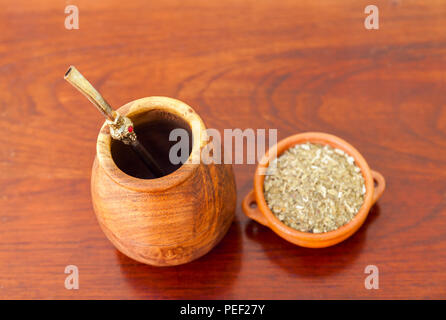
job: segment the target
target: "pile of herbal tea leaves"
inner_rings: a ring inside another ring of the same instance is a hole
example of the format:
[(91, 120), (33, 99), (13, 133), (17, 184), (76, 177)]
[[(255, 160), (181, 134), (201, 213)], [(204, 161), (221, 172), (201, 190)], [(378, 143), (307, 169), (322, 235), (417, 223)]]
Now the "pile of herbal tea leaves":
[(279, 157), (271, 162), (268, 168), (264, 183), (264, 193), (266, 202), (273, 213), (285, 224), (290, 227), (303, 232), (321, 233), (335, 230), (349, 222), (356, 215), (363, 203), (366, 190), (363, 177), (359, 168), (355, 163), (353, 158), (340, 149), (336, 149), (330, 146), (310, 143), (297, 145), (287, 150)]

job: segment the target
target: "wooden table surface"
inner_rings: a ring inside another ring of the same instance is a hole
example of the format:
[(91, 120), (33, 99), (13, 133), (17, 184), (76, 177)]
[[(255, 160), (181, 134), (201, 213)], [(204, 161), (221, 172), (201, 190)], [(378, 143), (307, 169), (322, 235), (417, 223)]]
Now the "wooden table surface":
[[(233, 299), (392, 298), (446, 298), (446, 1), (374, 1), (249, 0), (89, 1), (0, 1), (0, 298), (114, 298), (182, 299), (215, 298)], [(238, 192), (236, 218), (224, 240), (207, 255), (189, 264), (176, 267), (158, 268), (137, 263), (117, 251), (103, 234), (95, 218), (90, 197), (90, 174), (95, 152), (96, 137), (103, 119), (90, 103), (62, 79), (69, 64), (77, 66), (115, 107), (144, 96), (159, 95), (177, 98), (191, 105), (211, 128), (277, 128), (279, 139), (299, 132), (320, 131), (335, 134), (348, 141), (362, 153), (372, 169), (380, 171), (387, 179), (387, 190), (371, 212), (365, 224), (352, 238), (334, 247), (316, 250), (294, 246), (246, 217), (241, 210), (240, 201), (251, 188), (255, 165), (234, 165)], [(380, 9), (380, 30), (365, 30), (364, 7), (375, 3)], [(65, 30), (66, 4), (75, 4), (79, 7), (80, 30)], [(66, 265), (79, 266), (80, 290), (65, 290)], [(379, 269), (379, 290), (367, 290), (364, 285), (366, 265), (376, 265)]]

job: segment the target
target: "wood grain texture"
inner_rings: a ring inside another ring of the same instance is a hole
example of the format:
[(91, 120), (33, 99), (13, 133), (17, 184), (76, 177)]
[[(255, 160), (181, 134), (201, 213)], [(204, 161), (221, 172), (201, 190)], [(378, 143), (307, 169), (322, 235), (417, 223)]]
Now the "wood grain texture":
[[(80, 29), (69, 31), (64, 28), (64, 1), (2, 1), (0, 12), (0, 212), (0, 298), (272, 298), (300, 299), (321, 298), (444, 298), (446, 294), (446, 110), (445, 78), (446, 58), (446, 5), (444, 1), (375, 1), (380, 10), (380, 30), (367, 32), (363, 25), (366, 1), (351, 0), (301, 1), (248, 0), (144, 1), (75, 1), (80, 11)], [(387, 188), (385, 194), (372, 209), (363, 227), (350, 239), (334, 247), (317, 250), (294, 246), (245, 216), (240, 209), (240, 201), (252, 188), (255, 165), (234, 166), (238, 196), (236, 218), (222, 242), (207, 255), (187, 265), (161, 269), (140, 264), (119, 253), (102, 233), (94, 215), (90, 193), (90, 174), (95, 152), (96, 137), (103, 120), (90, 103), (63, 80), (63, 73), (70, 64), (76, 65), (115, 108), (137, 98), (156, 95), (178, 98), (193, 107), (210, 128), (277, 128), (279, 140), (297, 132), (316, 131), (331, 133), (343, 138), (360, 151), (371, 167), (386, 176)], [(80, 274), (80, 290), (64, 289), (65, 265), (78, 265)], [(380, 290), (366, 290), (364, 268), (370, 264), (378, 266), (380, 271)]]

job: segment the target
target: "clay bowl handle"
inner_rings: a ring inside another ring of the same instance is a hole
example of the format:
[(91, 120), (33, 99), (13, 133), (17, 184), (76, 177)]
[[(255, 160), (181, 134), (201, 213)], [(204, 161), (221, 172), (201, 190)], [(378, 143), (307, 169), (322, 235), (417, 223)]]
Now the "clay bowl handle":
[(382, 174), (376, 171), (372, 170), (371, 171), (371, 172), (373, 179), (375, 183), (375, 188), (373, 197), (372, 201), (372, 205), (375, 204), (382, 195), (386, 187), (386, 184), (385, 179)]
[(256, 201), (255, 196), (254, 190), (251, 190), (245, 197), (243, 200), (242, 205), (243, 210), (248, 217), (252, 219), (265, 226), (268, 226), (268, 222), (267, 220), (259, 209)]

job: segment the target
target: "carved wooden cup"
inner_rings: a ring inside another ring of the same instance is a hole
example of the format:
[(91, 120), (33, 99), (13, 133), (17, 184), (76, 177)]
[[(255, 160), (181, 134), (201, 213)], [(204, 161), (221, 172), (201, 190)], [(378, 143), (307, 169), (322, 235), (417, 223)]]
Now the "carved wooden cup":
[(143, 123), (161, 117), (167, 119), (171, 116), (182, 119), (190, 128), (192, 144), (190, 156), (186, 162), (175, 171), (165, 176), (155, 179), (140, 179), (125, 173), (115, 164), (111, 138), (108, 127), (104, 124), (100, 131), (97, 141), (97, 155), (93, 165), (91, 183), (91, 189), (94, 208), (99, 224), (110, 241), (124, 254), (143, 263), (159, 266), (169, 266), (187, 263), (202, 256), (212, 249), (225, 235), (233, 219), (236, 205), (236, 189), (232, 166), (221, 164), (205, 164), (199, 160), (201, 152), (208, 142), (204, 123), (191, 107), (180, 101), (164, 97), (149, 97), (133, 101), (121, 107), (118, 112), (129, 117), (133, 121), (136, 133)]

